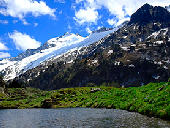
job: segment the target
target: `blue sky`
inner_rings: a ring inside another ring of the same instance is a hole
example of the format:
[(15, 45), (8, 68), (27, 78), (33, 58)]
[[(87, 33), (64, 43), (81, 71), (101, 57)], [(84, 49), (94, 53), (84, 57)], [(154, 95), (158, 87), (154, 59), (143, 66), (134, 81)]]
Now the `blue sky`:
[(0, 0), (0, 59), (10, 57), (14, 57), (23, 52), (27, 49), (34, 49), (38, 47), (44, 43), (48, 40), (55, 37), (61, 36), (67, 32), (74, 33), (78, 33), (84, 37), (89, 35), (91, 31), (98, 29), (101, 27), (114, 27), (120, 24), (126, 20), (129, 20), (131, 15), (132, 14), (145, 3), (148, 3), (154, 6), (169, 6), (170, 2), (167, 0), (144, 0), (140, 1), (130, 0), (72, 0)]

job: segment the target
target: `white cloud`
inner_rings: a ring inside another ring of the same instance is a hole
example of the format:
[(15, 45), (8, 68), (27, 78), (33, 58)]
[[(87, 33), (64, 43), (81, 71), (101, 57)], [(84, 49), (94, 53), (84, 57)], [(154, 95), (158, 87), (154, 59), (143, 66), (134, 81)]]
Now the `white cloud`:
[(64, 30), (70, 33), (72, 32), (70, 31), (74, 28), (70, 25), (70, 22), (68, 22), (67, 26), (68, 24), (67, 28), (63, 28), (66, 29)]
[(75, 14), (76, 17), (75, 18), (76, 21), (81, 25), (86, 22), (87, 23), (93, 23), (94, 22), (95, 23), (98, 19), (98, 12), (91, 8), (87, 7), (86, 9), (81, 9), (77, 12)]
[(115, 15), (118, 19), (123, 19), (126, 14), (131, 15), (139, 8), (146, 3), (148, 3), (154, 6), (162, 6), (164, 7), (169, 5), (169, 0), (142, 0), (143, 1), (139, 0), (138, 1), (134, 0), (103, 0), (105, 1), (101, 0), (96, 0), (98, 5), (103, 6), (109, 10), (111, 14)]
[(100, 9), (102, 7), (96, 2), (98, 1), (92, 0), (86, 0), (87, 2), (83, 5), (87, 8), (88, 7), (95, 9)]
[(84, 0), (76, 0), (76, 4), (77, 4), (83, 1)]
[(108, 19), (107, 21), (109, 25), (113, 25), (117, 22), (116, 21), (112, 19)]
[(10, 54), (11, 53), (8, 53), (0, 52), (0, 59), (4, 58), (11, 57)]
[(41, 44), (42, 43), (35, 40), (35, 39), (30, 37), (30, 36), (17, 31), (14, 31), (11, 35), (10, 33), (8, 34), (11, 39), (13, 39), (13, 41), (16, 47), (16, 49), (24, 51), (28, 49), (34, 49), (38, 48)]
[(34, 16), (37, 17), (43, 15), (49, 15), (53, 17), (55, 17), (54, 12), (57, 10), (53, 9), (52, 9), (46, 5), (46, 3), (42, 1), (38, 2), (34, 0), (0, 0), (0, 5), (1, 3), (0, 10), (0, 14), (2, 14), (6, 16), (19, 17), (17, 18), (23, 19), (26, 15), (30, 13)]
[(66, 3), (65, 0), (54, 0), (54, 2), (65, 3)]
[[(89, 23), (87, 24), (92, 23), (96, 23), (97, 21), (100, 17), (98, 14), (97, 8), (98, 9), (102, 8), (97, 4), (95, 0), (76, 0), (76, 2), (74, 3), (84, 5), (84, 7), (80, 6), (82, 7), (77, 11), (76, 10), (75, 12), (75, 18), (73, 19), (77, 20), (75, 21), (81, 25), (84, 23)], [(76, 9), (76, 7), (75, 5), (73, 9), (77, 10)], [(83, 4), (81, 3), (84, 2)]]
[(0, 20), (0, 23), (3, 24), (8, 24), (8, 20)]
[(34, 27), (37, 27), (38, 25), (38, 23), (34, 23)]
[(58, 13), (61, 14), (62, 14), (62, 10)]
[(0, 50), (8, 50), (8, 49), (4, 44), (0, 42)]
[(166, 9), (169, 11), (170, 11), (170, 5), (165, 7), (167, 8)]
[(0, 52), (0, 59), (4, 58), (11, 57), (10, 53)]
[(19, 21), (17, 20), (13, 20), (13, 23), (17, 23)]
[[(99, 4), (99, 5), (104, 7), (108, 9), (110, 11), (110, 15), (111, 14), (115, 15), (118, 19), (120, 19), (124, 17), (124, 11), (122, 9), (125, 3), (122, 2), (124, 1), (128, 1), (126, 0), (120, 0), (122, 1), (118, 0), (103, 0), (105, 1), (101, 0), (97, 0), (97, 4)], [(130, 3), (129, 1), (128, 5)]]
[[(110, 18), (107, 22), (111, 25), (114, 25), (114, 21), (118, 21), (117, 25), (125, 19), (125, 17), (130, 16), (139, 8), (146, 3), (148, 3), (154, 6), (161, 6), (166, 7), (164, 6), (169, 6), (169, 0), (141, 0), (143, 1), (139, 0), (138, 1), (134, 0), (76, 0), (75, 4), (81, 4), (81, 6), (78, 11), (75, 12), (76, 19), (80, 19), (75, 21), (79, 22), (77, 23), (91, 22), (91, 20), (87, 20), (85, 21), (84, 17), (87, 18), (91, 17), (91, 14), (89, 13), (84, 13), (84, 14), (88, 14), (85, 16), (86, 15), (79, 16), (82, 14), (83, 14), (83, 9), (81, 8), (85, 8), (84, 10), (88, 10), (86, 9), (91, 8), (97, 15), (94, 16), (98, 16), (98, 10), (103, 8), (109, 10), (111, 16), (115, 17), (112, 21)], [(96, 21), (100, 18), (94, 17), (95, 21)], [(76, 15), (79, 14), (81, 14), (80, 15)], [(79, 7), (78, 5), (77, 7)]]
[(72, 28), (69, 23), (67, 28), (69, 29), (69, 32)]
[(86, 29), (86, 32), (90, 34), (92, 32), (88, 26)]
[(24, 19), (22, 19), (23, 24), (26, 25), (31, 25)]

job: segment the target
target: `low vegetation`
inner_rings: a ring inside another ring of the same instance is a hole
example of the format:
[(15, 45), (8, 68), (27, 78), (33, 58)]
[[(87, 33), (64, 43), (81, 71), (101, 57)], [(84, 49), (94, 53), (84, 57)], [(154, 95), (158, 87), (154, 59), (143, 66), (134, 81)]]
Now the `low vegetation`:
[(50, 92), (48, 91), (43, 91), (38, 89), (32, 88), (8, 88), (8, 90), (6, 94), (6, 95), (0, 97), (0, 108), (2, 109), (6, 109), (21, 108), (19, 109), (26, 108), (34, 108), (41, 107), (41, 102), (45, 99), (49, 97), (50, 97)]
[(121, 109), (125, 110), (138, 112), (145, 115), (152, 117), (156, 117), (164, 119), (170, 120), (170, 82), (163, 82), (161, 83), (151, 83), (147, 85), (140, 87), (120, 88), (106, 87), (100, 86), (102, 87), (91, 87), (71, 88), (67, 88), (58, 90), (48, 91), (43, 91), (38, 89), (30, 88), (12, 88), (8, 89), (8, 97), (1, 98), (0, 107), (1, 108), (52, 108), (75, 107), (86, 107), (116, 109)]

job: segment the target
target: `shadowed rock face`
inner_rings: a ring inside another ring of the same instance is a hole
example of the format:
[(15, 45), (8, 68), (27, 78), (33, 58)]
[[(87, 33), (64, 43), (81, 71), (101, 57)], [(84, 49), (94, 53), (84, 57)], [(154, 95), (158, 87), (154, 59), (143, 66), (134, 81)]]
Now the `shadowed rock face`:
[(130, 24), (135, 23), (133, 24), (138, 23), (144, 25), (148, 23), (161, 22), (170, 22), (170, 12), (166, 9), (162, 7), (158, 6), (156, 6), (154, 7), (148, 4), (146, 4), (144, 5), (134, 13), (131, 17), (131, 19), (129, 23)]
[(4, 88), (0, 87), (0, 93), (4, 93)]
[(0, 87), (5, 88), (5, 84), (3, 80), (3, 77), (0, 76)]
[(0, 93), (4, 93), (5, 85), (4, 80), (3, 82), (3, 78), (4, 77), (0, 76)]

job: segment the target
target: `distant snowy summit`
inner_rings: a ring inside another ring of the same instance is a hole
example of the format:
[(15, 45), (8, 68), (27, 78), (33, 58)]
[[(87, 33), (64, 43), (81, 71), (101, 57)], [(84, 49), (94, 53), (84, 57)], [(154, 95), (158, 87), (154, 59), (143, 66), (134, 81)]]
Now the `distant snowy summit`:
[(59, 56), (62, 54), (67, 53), (65, 52), (76, 50), (89, 45), (103, 38), (113, 32), (117, 30), (118, 28), (111, 29), (111, 28), (102, 28), (98, 30), (94, 32), (93, 32), (88, 36), (87, 37), (83, 37), (78, 34), (68, 33), (68, 32), (61, 36), (54, 38), (51, 39), (46, 42), (38, 48), (36, 49), (27, 49), (25, 52), (21, 53), (16, 57), (7, 58), (0, 61), (0, 74), (4, 75), (4, 79), (7, 80), (12, 79), (16, 77), (30, 69), (34, 68), (39, 65), (45, 61), (47, 61), (52, 58), (55, 57)]

